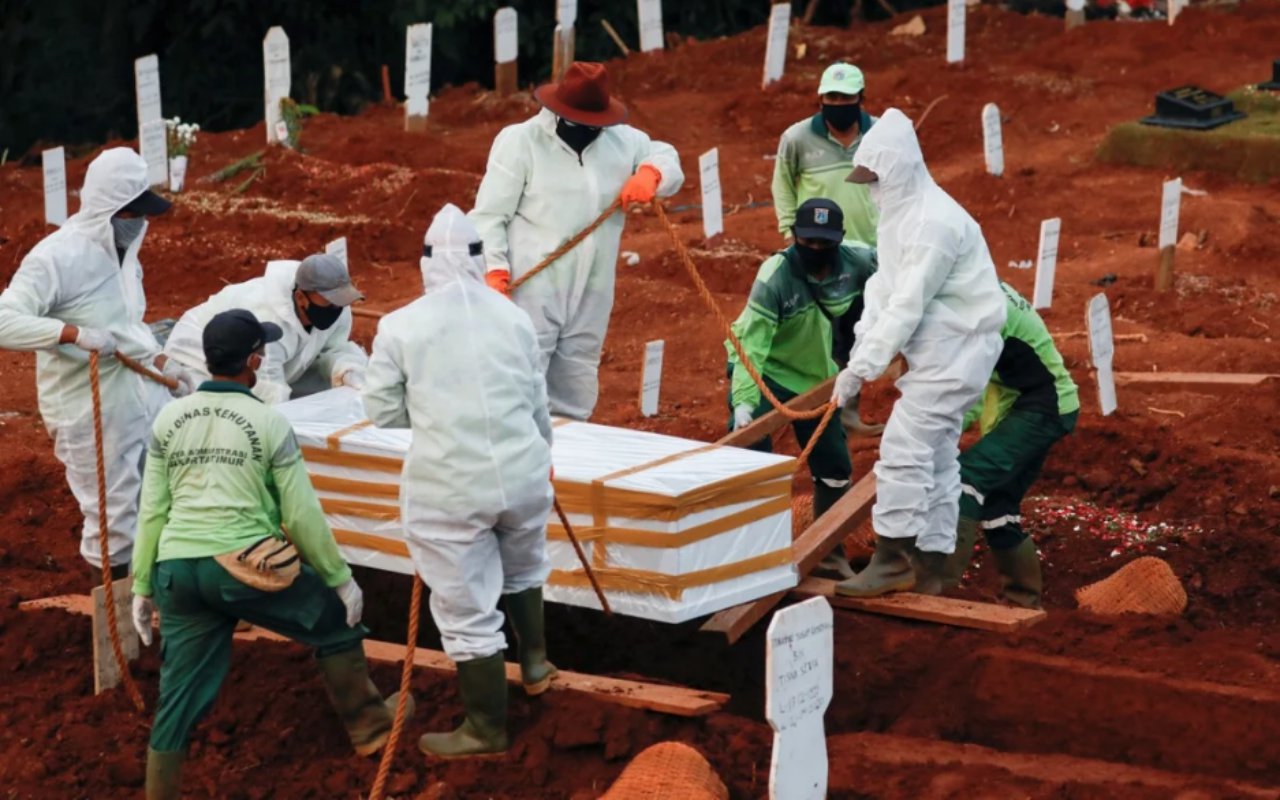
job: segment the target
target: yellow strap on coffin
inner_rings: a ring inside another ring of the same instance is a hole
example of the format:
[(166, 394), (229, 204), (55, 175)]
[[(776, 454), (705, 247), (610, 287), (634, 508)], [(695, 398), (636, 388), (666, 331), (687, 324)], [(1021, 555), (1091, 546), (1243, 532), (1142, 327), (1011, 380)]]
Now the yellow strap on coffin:
[[(790, 509), (791, 503), (789, 496), (775, 498), (719, 519), (693, 527), (687, 530), (672, 533), (614, 526), (580, 528), (574, 525), (574, 531), (580, 542), (599, 541), (603, 543), (652, 548), (678, 548), (707, 539)], [(548, 540), (569, 541), (562, 524), (552, 522), (547, 527)]]
[(326, 444), (329, 449), (335, 451), (339, 450), (341, 439), (345, 436), (373, 425), (372, 420), (362, 420), (339, 430), (326, 437)]
[[(680, 599), (686, 589), (713, 584), (740, 577), (771, 568), (791, 564), (793, 557), (791, 547), (781, 549), (743, 560), (681, 575), (673, 575), (626, 568), (592, 568), (596, 578), (602, 589), (643, 594), (659, 594), (672, 599)], [(553, 570), (548, 579), (548, 584), (576, 588), (590, 588), (590, 582), (584, 571)]]

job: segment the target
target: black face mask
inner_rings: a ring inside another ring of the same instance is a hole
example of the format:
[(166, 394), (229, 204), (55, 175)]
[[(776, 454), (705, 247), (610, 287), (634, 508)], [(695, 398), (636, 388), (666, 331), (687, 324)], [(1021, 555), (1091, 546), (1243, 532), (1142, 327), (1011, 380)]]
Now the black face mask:
[(834, 129), (841, 132), (847, 131), (860, 121), (861, 109), (860, 103), (839, 105), (824, 104), (821, 108), (824, 121)]
[(569, 122), (562, 118), (558, 118), (556, 128), (557, 135), (580, 156), (588, 145), (592, 143), (601, 133), (602, 128), (582, 125)]
[(807, 273), (815, 276), (830, 268), (835, 266), (838, 253), (838, 247), (822, 249), (810, 247), (796, 243), (795, 250), (802, 266)]
[(343, 312), (344, 307), (335, 305), (323, 306), (317, 305), (308, 298), (305, 312), (312, 326), (320, 330), (327, 330), (336, 322)]

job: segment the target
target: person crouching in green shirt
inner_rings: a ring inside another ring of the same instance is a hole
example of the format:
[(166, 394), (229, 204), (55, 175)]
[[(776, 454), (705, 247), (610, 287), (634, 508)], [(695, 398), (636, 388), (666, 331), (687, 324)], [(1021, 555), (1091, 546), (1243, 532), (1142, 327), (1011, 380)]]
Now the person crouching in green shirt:
[[(229, 670), (234, 630), (240, 619), (312, 646), (325, 686), (357, 753), (365, 756), (380, 749), (389, 735), (394, 714), (370, 680), (363, 649), (362, 594), (338, 548), (306, 472), (296, 438), (286, 418), (250, 393), (267, 344), (282, 336), (279, 326), (259, 322), (250, 311), (235, 309), (214, 315), (203, 332), (203, 348), (211, 377), (194, 394), (166, 405), (154, 423), (147, 452), (133, 562), (133, 623), (144, 643), (151, 644), (153, 611), (158, 610), (163, 643), (159, 695), (149, 743), (145, 791), (147, 800), (179, 799), (181, 770), (191, 729), (210, 709)], [(264, 591), (238, 579), (221, 564), (257, 544), (256, 553), (286, 552), (282, 527), (301, 559), (281, 558), (274, 591)]]
[(1022, 500), (1038, 476), (1053, 444), (1074, 430), (1080, 407), (1077, 389), (1043, 321), (1030, 304), (1009, 285), (1001, 283), (1007, 302), (1007, 319), (1001, 331), (1004, 346), (982, 402), (966, 415), (962, 430), (979, 420), (983, 439), (960, 455), (961, 497), (956, 549), (943, 568), (942, 583), (944, 590), (958, 584), (971, 559), (978, 529), (982, 529), (1001, 577), (1001, 600), (1021, 606), (1039, 609), (1043, 583), (1039, 556), (1035, 543), (1022, 529), (1020, 509)]
[[(797, 211), (792, 246), (767, 258), (758, 271), (745, 307), (731, 327), (750, 362), (779, 401), (786, 402), (829, 379), (839, 371), (832, 350), (836, 346), (847, 356), (853, 343), (834, 344), (832, 331), (849, 330), (861, 311), (863, 289), (877, 265), (876, 251), (859, 243), (843, 243), (844, 220), (839, 205), (822, 197), (806, 201)], [(813, 513), (815, 521), (850, 488), (852, 468), (843, 425), (828, 424), (808, 460), (814, 482)], [(726, 341), (731, 388), (732, 426), (735, 430), (749, 425), (753, 419), (772, 410), (730, 342)], [(807, 444), (819, 420), (796, 421), (793, 428), (802, 447)], [(823, 561), (823, 567), (847, 577), (853, 574), (842, 556)], [(772, 441), (767, 437), (752, 447), (769, 452)], [(845, 423), (855, 427), (863, 425), (855, 412)], [(848, 315), (854, 316), (845, 326), (840, 323)]]

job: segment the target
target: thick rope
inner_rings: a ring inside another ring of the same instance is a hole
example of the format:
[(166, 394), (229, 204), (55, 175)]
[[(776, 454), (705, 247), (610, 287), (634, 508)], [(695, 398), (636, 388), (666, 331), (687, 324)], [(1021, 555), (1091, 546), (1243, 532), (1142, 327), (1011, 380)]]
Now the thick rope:
[(115, 352), (115, 357), (121, 364), (130, 370), (172, 390), (178, 389), (178, 381), (153, 370), (132, 358), (120, 352)]
[(132, 677), (123, 650), (118, 629), (109, 551), (109, 533), (107, 511), (107, 492), (99, 372), (99, 354), (94, 350), (89, 356), (90, 378), (92, 398), (98, 494), (99, 544), (103, 585), (105, 594), (106, 613), (112, 651), (124, 686), (137, 711), (144, 712), (145, 706), (138, 688)]
[(553, 506), (577, 555), (586, 575), (602, 605), (602, 609), (606, 615), (612, 616), (613, 612), (605, 594), (598, 583), (593, 570), (570, 523), (557, 498), (553, 498)]
[(508, 292), (513, 292), (531, 278), (547, 268), (554, 262), (569, 252), (588, 237), (608, 219), (614, 213), (622, 208), (621, 197), (612, 202), (592, 223), (564, 243), (531, 269), (510, 283)]
[(390, 734), (383, 750), (377, 774), (369, 795), (369, 800), (381, 800), (405, 721), (411, 685), (411, 679), (418, 634), (422, 595), (422, 581), (416, 573), (413, 580), (407, 635), (406, 649), (395, 716)]

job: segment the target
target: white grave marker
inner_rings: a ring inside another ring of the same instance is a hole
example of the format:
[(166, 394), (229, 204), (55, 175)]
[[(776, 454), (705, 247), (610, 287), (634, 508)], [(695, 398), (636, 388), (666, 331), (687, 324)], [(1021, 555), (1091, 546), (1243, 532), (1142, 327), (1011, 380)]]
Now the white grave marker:
[(62, 146), (42, 151), (42, 169), (43, 173), (45, 217), (47, 223), (60, 226), (65, 222), (68, 216), (66, 169), (64, 148)]
[(160, 81), (158, 57), (154, 54), (135, 59), (135, 84), (138, 128), (140, 133), (145, 123), (162, 119)]
[(340, 259), (344, 266), (349, 267), (347, 237), (340, 237), (328, 243), (325, 247), (325, 253), (335, 256)]
[(1090, 299), (1087, 311), (1087, 322), (1089, 331), (1092, 362), (1095, 368), (1099, 394), (1099, 402), (1102, 414), (1107, 417), (1117, 409), (1116, 391), (1112, 366), (1114, 346), (1109, 303), (1105, 294), (1101, 293)]
[(827, 797), (828, 763), (823, 717), (833, 694), (834, 637), (832, 609), (825, 597), (816, 597), (776, 612), (767, 631), (766, 680), (766, 717), (775, 731), (768, 792), (770, 800), (822, 800)]
[(1033, 309), (1045, 309), (1051, 306), (1056, 271), (1061, 221), (1059, 217), (1042, 221), (1040, 234), (1033, 299)]
[(946, 63), (958, 63), (964, 61), (965, 49), (965, 33), (967, 6), (964, 0), (948, 0)]
[(996, 176), (1002, 176), (1004, 169), (1004, 153), (1002, 137), (1001, 118), (998, 107), (993, 103), (988, 103), (983, 108), (981, 117), (984, 140), (984, 149), (987, 172)]
[(704, 231), (704, 235), (708, 239), (724, 231), (723, 222), (722, 196), (718, 163), (718, 148), (713, 148), (700, 156), (699, 162)]
[(1182, 184), (1180, 177), (1163, 183), (1162, 196), (1161, 217), (1158, 248), (1172, 247), (1177, 244)]
[(290, 96), (291, 87), (291, 69), (289, 40), (282, 27), (274, 26), (268, 32), (263, 42), (265, 86), (265, 114), (267, 144), (282, 143), (287, 140), (287, 131), (280, 107), (281, 100)]
[(662, 0), (637, 0), (640, 35), (640, 50), (646, 52), (663, 49), (663, 39)]
[(1168, 22), (1171, 26), (1174, 24), (1179, 13), (1184, 4), (1184, 0), (1168, 0), (1167, 9)]
[(139, 133), (140, 154), (147, 164), (149, 186), (168, 184), (168, 144), (166, 123), (162, 119), (144, 123)]
[(763, 85), (766, 86), (782, 77), (784, 73), (787, 50), (787, 44), (791, 14), (791, 3), (772, 4), (769, 22), (764, 69)]
[(409, 25), (406, 30), (406, 68), (405, 75), (406, 117), (427, 117), (429, 110), (429, 100), (431, 77), (432, 43), (433, 28), (431, 23)]
[(498, 10), (494, 15), (495, 62), (503, 64), (515, 61), (518, 56), (518, 14), (514, 8), (506, 7)]
[(641, 387), (641, 412), (643, 416), (648, 417), (654, 416), (658, 412), (664, 348), (664, 340), (654, 340), (646, 344)]
[(556, 12), (557, 14), (556, 18), (557, 22), (563, 29), (567, 30), (575, 25), (578, 12), (578, 4), (577, 0), (557, 0)]

